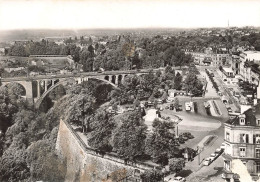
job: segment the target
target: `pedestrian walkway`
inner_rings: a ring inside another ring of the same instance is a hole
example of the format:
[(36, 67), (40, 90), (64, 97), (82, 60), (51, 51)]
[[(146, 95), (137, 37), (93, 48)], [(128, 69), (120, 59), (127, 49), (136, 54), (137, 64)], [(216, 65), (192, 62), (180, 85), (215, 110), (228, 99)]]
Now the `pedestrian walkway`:
[(207, 85), (205, 93), (205, 97), (218, 97), (218, 95), (214, 87), (213, 86), (213, 85), (205, 71), (201, 71), (201, 74), (205, 79), (206, 77)]

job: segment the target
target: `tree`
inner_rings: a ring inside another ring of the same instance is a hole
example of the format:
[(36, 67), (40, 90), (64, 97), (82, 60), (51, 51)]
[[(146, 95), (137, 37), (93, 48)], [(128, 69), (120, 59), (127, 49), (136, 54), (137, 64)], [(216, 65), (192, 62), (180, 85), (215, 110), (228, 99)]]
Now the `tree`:
[(104, 110), (100, 109), (96, 112), (96, 113), (91, 123), (90, 122), (90, 126), (92, 130), (90, 136), (88, 140), (90, 146), (100, 151), (105, 152), (110, 152), (112, 149), (110, 142), (112, 136), (112, 132), (115, 127), (115, 123), (108, 117), (106, 112)]
[(175, 147), (176, 142), (174, 134), (170, 132), (170, 129), (173, 128), (172, 122), (162, 121), (155, 119), (152, 125), (154, 129), (153, 133), (149, 134), (145, 142), (145, 150), (146, 154), (151, 156), (154, 162), (161, 164), (163, 166), (168, 164), (168, 158), (174, 156), (174, 153), (179, 150)]
[(178, 72), (175, 77), (174, 80), (174, 89), (179, 90), (183, 89), (182, 88), (182, 77), (180, 73)]
[(116, 151), (118, 155), (130, 160), (134, 160), (137, 159), (135, 158), (144, 154), (144, 150), (147, 126), (145, 125), (144, 124), (141, 116), (141, 112), (137, 111), (133, 111), (135, 112), (131, 112), (127, 113), (119, 118), (119, 122), (122, 123), (120, 127), (115, 131), (112, 143), (113, 143), (113, 150), (115, 150)]
[(182, 158), (172, 158), (170, 159), (169, 160), (169, 167), (171, 171), (176, 173), (182, 170), (185, 164), (185, 160)]
[(179, 99), (176, 97), (175, 96), (173, 103), (174, 106), (176, 110), (179, 108)]
[(26, 50), (24, 46), (19, 44), (17, 44), (13, 45), (10, 49), (9, 55), (10, 54), (12, 56), (28, 56), (28, 52), (27, 54)]
[(202, 87), (203, 89), (203, 84), (201, 82), (194, 73), (189, 72), (189, 73), (186, 78), (184, 82), (187, 94), (188, 93), (190, 93), (195, 96), (200, 96), (203, 92)]
[(163, 180), (163, 176), (162, 172), (156, 171), (157, 170), (153, 170), (149, 171), (151, 170), (146, 170), (145, 172), (141, 174), (141, 178), (143, 182), (158, 182)]

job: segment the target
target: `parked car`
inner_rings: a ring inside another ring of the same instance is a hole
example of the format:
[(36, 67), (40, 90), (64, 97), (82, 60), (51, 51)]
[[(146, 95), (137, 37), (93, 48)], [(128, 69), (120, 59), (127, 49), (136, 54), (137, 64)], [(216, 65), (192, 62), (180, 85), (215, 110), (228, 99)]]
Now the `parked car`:
[(170, 104), (170, 110), (173, 110), (174, 109), (174, 105), (172, 104)]
[(216, 159), (217, 155), (216, 153), (212, 153), (209, 158), (213, 161), (214, 160)]
[(165, 109), (169, 109), (169, 106), (165, 106)]
[(229, 113), (233, 112), (231, 108), (229, 106), (227, 109), (228, 113)]
[(187, 141), (189, 138), (186, 136), (180, 135), (180, 139), (181, 138), (185, 141)]
[(185, 142), (185, 140), (181, 137), (179, 138), (178, 139), (178, 140), (180, 144), (184, 144)]
[(219, 91), (218, 94), (219, 96), (223, 96), (222, 92)]
[(222, 143), (221, 147), (219, 147), (223, 150), (225, 150), (225, 143)]
[(177, 176), (179, 177), (177, 177), (171, 182), (185, 182), (187, 180), (183, 177)]
[(186, 111), (190, 111), (191, 109), (190, 103), (188, 101), (187, 103), (186, 101), (185, 106)]
[(219, 148), (218, 147), (215, 151), (215, 152), (217, 155), (221, 155), (221, 154), (223, 151), (223, 149)]
[(186, 132), (182, 133), (182, 135), (188, 137), (189, 139), (193, 139), (195, 137), (189, 132)]
[(206, 158), (203, 163), (203, 165), (208, 166), (210, 165), (212, 161), (211, 158)]

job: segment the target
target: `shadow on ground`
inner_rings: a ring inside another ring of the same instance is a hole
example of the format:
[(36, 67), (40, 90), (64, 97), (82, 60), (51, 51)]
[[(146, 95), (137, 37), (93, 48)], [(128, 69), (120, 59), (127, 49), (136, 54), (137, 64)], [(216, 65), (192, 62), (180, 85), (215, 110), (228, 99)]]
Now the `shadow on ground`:
[(209, 180), (213, 177), (216, 177), (223, 173), (223, 167), (215, 167), (214, 170), (216, 170), (216, 173), (209, 175), (205, 178), (204, 177), (204, 181), (208, 181)]
[(180, 171), (177, 175), (178, 176), (185, 177), (189, 176), (192, 172), (191, 170), (184, 170)]

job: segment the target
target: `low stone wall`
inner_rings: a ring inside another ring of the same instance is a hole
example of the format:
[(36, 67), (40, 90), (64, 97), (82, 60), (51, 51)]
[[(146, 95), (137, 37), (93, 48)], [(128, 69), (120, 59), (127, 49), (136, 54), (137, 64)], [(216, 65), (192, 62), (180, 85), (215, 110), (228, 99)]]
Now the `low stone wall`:
[(111, 154), (107, 154), (103, 155), (99, 154), (94, 150), (90, 148), (88, 148), (78, 135), (66, 121), (61, 120), (60, 123), (56, 145), (56, 149), (58, 153), (59, 157), (63, 158), (67, 163), (67, 168), (66, 181), (81, 181), (87, 182), (91, 181), (95, 182), (100, 181), (119, 181), (127, 177), (131, 182), (131, 179), (138, 179), (140, 173), (147, 169), (153, 169), (154, 166), (142, 163), (128, 163), (126, 164), (124, 160), (119, 158), (115, 155)]

